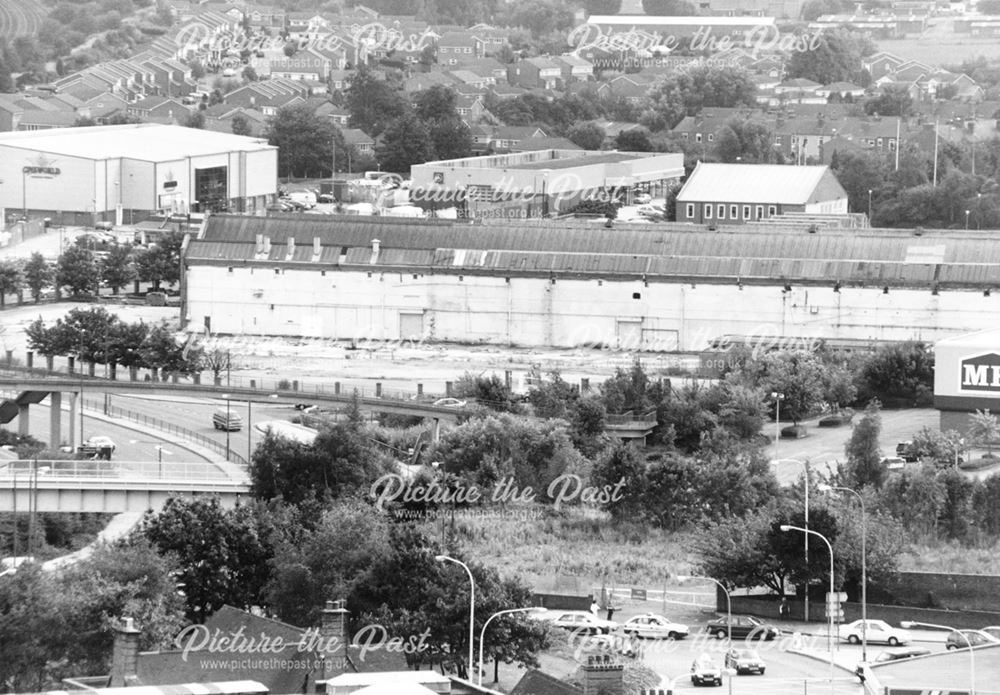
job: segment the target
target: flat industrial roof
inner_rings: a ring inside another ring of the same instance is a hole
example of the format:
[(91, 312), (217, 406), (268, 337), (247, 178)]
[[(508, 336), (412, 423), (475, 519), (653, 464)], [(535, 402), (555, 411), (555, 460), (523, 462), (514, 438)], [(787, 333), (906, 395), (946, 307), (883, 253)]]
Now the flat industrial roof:
[(261, 139), (180, 126), (143, 123), (122, 125), (61, 128), (35, 131), (19, 131), (0, 133), (0, 147), (9, 146), (68, 156), (99, 160), (125, 158), (149, 161), (173, 161), (186, 157), (201, 156), (236, 151), (248, 152), (276, 149)]
[(539, 161), (508, 165), (502, 167), (508, 169), (562, 169), (599, 164), (606, 164), (647, 158), (638, 156), (634, 153), (610, 152), (605, 154), (575, 157), (571, 156)]

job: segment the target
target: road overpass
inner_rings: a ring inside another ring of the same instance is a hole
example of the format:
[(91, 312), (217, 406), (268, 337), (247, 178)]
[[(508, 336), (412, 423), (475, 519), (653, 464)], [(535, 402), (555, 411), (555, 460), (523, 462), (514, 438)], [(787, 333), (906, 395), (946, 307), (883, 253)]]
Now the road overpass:
[(80, 460), (33, 461), (20, 460), (7, 462), (0, 470), (0, 512), (90, 512), (113, 513), (159, 510), (170, 497), (217, 496), (224, 507), (231, 507), (249, 494), (249, 480), (245, 476), (231, 477), (214, 464), (202, 463), (134, 462), (121, 461)]
[[(267, 400), (274, 403), (322, 405), (331, 403), (346, 404), (354, 400), (354, 393), (341, 393), (337, 388), (329, 390), (320, 385), (313, 385), (313, 390), (280, 390), (170, 381), (138, 381), (132, 371), (128, 380), (52, 372), (45, 370), (7, 367), (0, 370), (0, 389), (18, 392), (18, 397), (0, 402), (0, 425), (19, 417), (18, 432), (29, 435), (26, 416), (30, 407), (48, 397), (51, 401), (49, 442), (51, 447), (57, 448), (61, 440), (61, 393), (70, 393), (69, 441), (79, 445), (73, 424), (81, 394), (101, 394), (155, 393), (180, 397), (192, 396), (226, 398), (235, 401)], [(416, 394), (407, 399), (381, 396), (358, 396), (359, 406), (375, 411), (429, 418), (435, 422), (435, 440), (438, 434), (438, 426), (442, 420), (455, 421), (470, 409), (436, 406)]]

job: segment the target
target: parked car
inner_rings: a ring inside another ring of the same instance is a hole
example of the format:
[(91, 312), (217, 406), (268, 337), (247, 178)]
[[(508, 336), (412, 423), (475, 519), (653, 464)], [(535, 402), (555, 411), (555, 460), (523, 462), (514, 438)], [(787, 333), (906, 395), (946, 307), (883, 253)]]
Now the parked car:
[(635, 195), (633, 199), (636, 204), (649, 204), (652, 200), (652, 196), (647, 193), (640, 193)]
[(609, 634), (620, 627), (617, 622), (602, 619), (587, 611), (554, 611), (540, 619), (546, 619), (554, 626), (585, 634)]
[(693, 686), (707, 685), (722, 686), (722, 670), (710, 655), (706, 654), (701, 654), (693, 663), (691, 669), (691, 680)]
[(844, 640), (852, 644), (861, 644), (864, 632), (868, 642), (880, 642), (895, 646), (908, 644), (911, 640), (910, 636), (906, 631), (894, 628), (884, 621), (878, 620), (867, 620), (867, 629), (863, 630), (864, 621), (858, 620), (851, 623), (840, 626), (838, 630), (839, 639)]
[(622, 628), (625, 633), (634, 635), (641, 638), (657, 638), (680, 639), (686, 637), (689, 633), (689, 626), (682, 624), (676, 623), (661, 615), (649, 613), (632, 617), (623, 624)]
[(953, 650), (979, 646), (990, 644), (1000, 644), (1000, 639), (992, 634), (983, 630), (966, 629), (952, 631), (948, 636), (945, 644), (947, 650)]
[[(744, 638), (772, 640), (781, 634), (777, 627), (766, 623), (755, 617), (734, 615), (732, 619), (732, 629), (731, 634), (732, 638)], [(719, 639), (726, 639), (729, 635), (727, 628), (727, 618), (724, 616), (707, 622), (706, 631)]]
[(726, 653), (725, 660), (725, 667), (736, 671), (737, 675), (741, 675), (745, 673), (758, 673), (762, 676), (765, 672), (765, 663), (756, 650), (748, 649), (731, 649)]
[(988, 626), (981, 629), (981, 631), (994, 637), (1000, 640), (1000, 626)]
[(808, 429), (803, 425), (793, 425), (781, 428), (780, 432), (782, 438), (789, 438), (798, 439), (808, 437)]

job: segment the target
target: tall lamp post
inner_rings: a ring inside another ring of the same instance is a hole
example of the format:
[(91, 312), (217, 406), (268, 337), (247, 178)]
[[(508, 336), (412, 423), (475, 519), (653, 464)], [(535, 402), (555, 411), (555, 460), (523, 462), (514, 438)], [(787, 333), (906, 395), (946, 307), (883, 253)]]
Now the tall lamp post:
[(868, 216), (869, 226), (871, 226), (872, 208), (872, 201), (873, 189), (868, 189)]
[[(804, 526), (807, 531), (809, 527), (810, 509), (809, 500), (810, 470), (808, 461), (799, 459), (774, 459), (773, 464), (779, 464), (786, 461), (801, 464), (804, 469)], [(809, 599), (808, 580), (807, 582), (804, 594), (804, 621), (809, 622)], [(804, 557), (806, 565), (808, 568), (809, 541), (809, 536), (807, 532), (804, 539)]]
[(470, 605), (469, 628), (468, 667), (470, 670), (474, 662), (474, 648), (473, 644), (474, 636), (475, 591), (475, 581), (470, 568), (463, 562), (447, 555), (436, 555), (435, 560), (439, 562), (451, 562), (464, 568), (470, 580)]
[[(830, 557), (829, 593), (831, 597), (834, 595), (834, 583), (835, 579), (834, 556), (832, 546), (827, 538), (818, 532), (800, 527), (789, 525), (781, 525), (779, 529), (783, 532), (793, 531), (799, 531), (809, 535), (814, 535), (820, 538), (828, 546)], [(835, 667), (834, 656), (833, 626), (834, 624), (833, 611), (828, 609), (828, 642), (830, 654), (830, 682), (831, 692), (834, 692), (834, 671)]]
[(867, 662), (867, 602), (866, 591), (867, 585), (866, 562), (866, 551), (867, 519), (864, 498), (860, 493), (851, 488), (840, 486), (833, 486), (821, 483), (817, 488), (822, 491), (843, 491), (854, 495), (860, 503), (862, 518), (861, 560), (862, 584), (861, 596), (862, 610), (862, 661)]
[(230, 452), (230, 435), (231, 413), (231, 401), (230, 403), (231, 395), (229, 394), (223, 394), (222, 396), (226, 401), (226, 414), (227, 412), (226, 421), (226, 458), (229, 462)]
[(485, 622), (481, 630), (479, 645), (478, 676), (478, 686), (482, 686), (484, 663), (484, 649), (486, 628), (493, 619), (502, 615), (525, 612), (533, 612), (543, 610), (537, 607), (521, 608), (502, 610), (491, 615)]
[[(727, 604), (727, 652), (732, 650), (732, 621), (731, 598), (729, 590), (718, 580), (714, 578), (706, 576), (698, 576), (678, 575), (677, 579), (682, 582), (691, 579), (701, 579), (713, 582), (716, 585), (725, 593)], [(732, 692), (732, 674), (730, 671), (728, 681), (728, 690), (731, 695)]]
[(965, 640), (968, 645), (970, 657), (970, 695), (975, 695), (976, 683), (975, 666), (974, 649), (970, 639), (965, 633), (952, 627), (945, 625), (915, 621), (903, 621), (899, 624), (905, 629), (910, 629), (916, 627), (925, 627), (929, 628), (949, 630), (957, 633)]
[(775, 430), (775, 458), (778, 459), (778, 450), (780, 438), (780, 403), (785, 397), (783, 393), (782, 393), (776, 391), (771, 393), (771, 398), (774, 399), (776, 407)]

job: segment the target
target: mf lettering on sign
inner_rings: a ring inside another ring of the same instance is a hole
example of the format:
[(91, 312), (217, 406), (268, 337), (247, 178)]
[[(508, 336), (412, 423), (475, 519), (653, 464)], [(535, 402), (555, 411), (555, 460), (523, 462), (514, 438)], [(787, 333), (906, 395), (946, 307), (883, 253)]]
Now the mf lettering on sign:
[(977, 391), (1000, 392), (1000, 354), (994, 353), (988, 353), (964, 359), (961, 363), (960, 382), (959, 390), (964, 391)]

